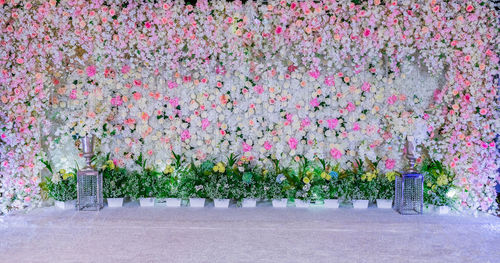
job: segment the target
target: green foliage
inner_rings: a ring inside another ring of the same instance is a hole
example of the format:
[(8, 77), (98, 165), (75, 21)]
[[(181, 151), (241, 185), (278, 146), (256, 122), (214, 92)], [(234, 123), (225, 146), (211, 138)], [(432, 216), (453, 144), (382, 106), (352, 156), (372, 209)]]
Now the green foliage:
[(74, 200), (77, 198), (76, 179), (76, 171), (74, 172), (67, 173), (63, 170), (62, 170), (52, 176), (52, 178), (46, 178), (47, 187), (48, 191), (48, 196), (58, 201), (65, 201)]
[(454, 190), (453, 182), (455, 175), (440, 162), (431, 160), (425, 160), (422, 166), (421, 171), (424, 176), (424, 202), (430, 204), (440, 206), (452, 206), (456, 202), (455, 198), (452, 194)]

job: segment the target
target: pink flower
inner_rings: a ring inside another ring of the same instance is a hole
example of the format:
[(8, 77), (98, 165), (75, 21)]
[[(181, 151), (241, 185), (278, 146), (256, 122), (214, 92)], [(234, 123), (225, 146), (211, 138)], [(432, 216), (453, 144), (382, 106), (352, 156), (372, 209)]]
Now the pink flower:
[(320, 75), (320, 73), (317, 69), (315, 70), (311, 70), (309, 73), (309, 75), (315, 79), (318, 79)]
[(486, 108), (482, 108), (481, 110), (480, 108), (480, 114), (482, 115), (486, 115), (488, 111)]
[(359, 131), (360, 129), (360, 127), (358, 123), (357, 122), (353, 124), (353, 130), (355, 131)]
[(151, 28), (151, 23), (149, 22), (145, 22), (145, 27), (149, 29)]
[(123, 74), (127, 74), (130, 70), (131, 69), (130, 66), (126, 65), (123, 65), (121, 71)]
[(473, 6), (469, 4), (466, 8), (467, 13), (468, 12), (472, 12), (474, 10), (474, 6)]
[(288, 142), (290, 148), (292, 149), (296, 149), (298, 143), (297, 139), (296, 139), (293, 137), (291, 137)]
[(368, 82), (364, 82), (361, 87), (362, 90), (366, 92), (369, 92), (371, 87), (370, 83)]
[(346, 108), (349, 112), (351, 112), (355, 110), (356, 109), (355, 105), (351, 102), (348, 102), (348, 104)]
[(138, 92), (135, 92), (134, 94), (133, 92), (133, 96), (135, 100), (139, 100), (142, 96), (142, 94)]
[(371, 33), (370, 29), (365, 29), (364, 33), (362, 34), (366, 37), (368, 37)]
[(179, 86), (178, 85), (177, 83), (172, 81), (168, 81), (168, 87), (169, 89), (173, 89)]
[(282, 32), (282, 27), (278, 26), (277, 25), (275, 32), (277, 34), (281, 34)]
[(297, 5), (294, 1), (292, 4), (291, 2), (290, 9), (293, 10), (297, 7)]
[(243, 152), (248, 152), (252, 150), (252, 146), (248, 144), (245, 142), (242, 143)]
[(341, 158), (342, 156), (342, 152), (341, 152), (337, 149), (336, 148), (332, 148), (330, 151), (330, 153), (332, 157), (333, 158), (337, 160)]
[(182, 130), (181, 137), (181, 141), (184, 141), (190, 138), (191, 136), (189, 130), (184, 130), (183, 132)]
[(329, 86), (332, 87), (335, 85), (335, 80), (334, 82), (335, 76), (331, 75), (333, 76), (329, 76), (325, 77), (324, 83)]
[(317, 98), (315, 98), (310, 101), (310, 105), (313, 107), (318, 107), (320, 105)]
[(260, 85), (256, 85), (254, 88), (254, 91), (258, 93), (258, 94), (262, 94), (264, 92), (264, 88)]
[(294, 66), (295, 65), (292, 65), (288, 66), (288, 71), (291, 73), (295, 71), (298, 67)]
[(387, 102), (389, 105), (393, 105), (398, 99), (399, 98), (395, 95), (390, 96), (387, 100)]
[(386, 169), (391, 170), (395, 167), (396, 161), (394, 159), (390, 159), (390, 158), (386, 160), (385, 163), (385, 167)]
[(270, 141), (265, 141), (264, 143), (264, 147), (266, 150), (270, 150), (272, 147), (272, 145), (268, 142)]
[(111, 100), (111, 104), (114, 106), (118, 106), (122, 105), (122, 100), (120, 96), (118, 94), (117, 96), (112, 98)]
[(174, 99), (170, 99), (169, 102), (171, 106), (175, 108), (176, 107), (179, 105), (179, 99), (177, 98), (172, 98)]
[(86, 69), (87, 76), (89, 77), (93, 77), (96, 73), (96, 68), (93, 64), (92, 66), (88, 66)]
[(202, 120), (202, 130), (206, 130), (206, 129), (210, 124), (209, 120), (206, 118)]
[(73, 89), (70, 94), (69, 97), (69, 98), (73, 100), (77, 99), (77, 90), (75, 89)]
[(127, 119), (123, 122), (128, 125), (135, 124), (136, 120), (132, 118), (128, 118), (130, 119)]
[(335, 129), (338, 123), (338, 119), (329, 119), (327, 120), (328, 126), (329, 128), (333, 130), (334, 129)]

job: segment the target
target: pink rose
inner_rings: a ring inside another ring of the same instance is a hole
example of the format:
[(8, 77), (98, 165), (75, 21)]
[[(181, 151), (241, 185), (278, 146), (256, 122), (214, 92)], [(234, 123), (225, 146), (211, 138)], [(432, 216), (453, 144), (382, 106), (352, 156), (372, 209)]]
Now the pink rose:
[(363, 33), (365, 37), (368, 37), (371, 33), (370, 29), (365, 29), (364, 33)]
[(335, 77), (332, 75), (333, 76), (329, 76), (325, 77), (324, 83), (329, 86), (332, 87), (335, 85), (335, 80), (334, 82)]
[(130, 70), (131, 69), (130, 66), (126, 65), (124, 65), (121, 70), (121, 71), (123, 74), (127, 74)]
[(389, 105), (393, 105), (398, 99), (399, 98), (395, 95), (390, 96), (387, 100), (387, 102)]
[(264, 92), (264, 88), (260, 85), (258, 85), (254, 87), (254, 91), (258, 93), (258, 94), (262, 94)]
[(92, 65), (93, 66), (88, 66), (86, 69), (87, 76), (89, 77), (93, 77), (96, 73), (96, 67)]
[(320, 73), (317, 69), (315, 70), (311, 70), (309, 73), (309, 75), (315, 79), (318, 79), (320, 75)]
[(181, 137), (181, 141), (185, 141), (185, 140), (190, 138), (191, 136), (189, 130), (184, 130), (183, 132), (182, 130)]
[(365, 81), (361, 87), (362, 90), (366, 92), (369, 92), (371, 87), (370, 83), (366, 82)]
[(178, 85), (177, 83), (172, 81), (168, 81), (168, 87), (169, 89), (173, 89), (179, 86)]
[(332, 148), (330, 151), (330, 153), (332, 157), (333, 158), (337, 160), (341, 158), (342, 157), (342, 153), (337, 149), (336, 148)]
[(275, 32), (277, 34), (281, 34), (282, 32), (282, 27), (278, 26), (277, 25)]
[(387, 159), (385, 162), (385, 168), (389, 170), (391, 170), (395, 167), (396, 161), (393, 159)]
[(245, 142), (242, 143), (243, 152), (248, 152), (252, 150), (252, 146), (248, 144)]
[(310, 105), (313, 107), (318, 107), (319, 105), (318, 99), (316, 98), (315, 98), (310, 101)]
[(270, 150), (272, 147), (272, 145), (268, 142), (270, 141), (265, 141), (264, 146), (264, 147), (266, 150)]
[(338, 119), (329, 119), (327, 120), (328, 126), (329, 128), (333, 130), (334, 129), (335, 129), (338, 123)]
[(353, 130), (355, 131), (359, 131), (360, 129), (360, 127), (358, 123), (354, 123), (353, 126)]
[(297, 139), (296, 139), (293, 137), (291, 137), (288, 142), (290, 148), (292, 149), (296, 149), (297, 147), (298, 142)]
[(209, 120), (206, 118), (202, 120), (202, 130), (205, 130), (210, 124)]
[(355, 105), (351, 102), (348, 102), (348, 104), (346, 108), (349, 112), (351, 112), (355, 110), (356, 109)]

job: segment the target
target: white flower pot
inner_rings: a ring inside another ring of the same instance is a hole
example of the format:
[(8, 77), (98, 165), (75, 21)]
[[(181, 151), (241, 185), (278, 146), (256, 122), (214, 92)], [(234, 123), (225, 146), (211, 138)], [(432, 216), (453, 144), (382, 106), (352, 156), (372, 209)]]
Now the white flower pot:
[(141, 208), (142, 207), (153, 207), (155, 202), (155, 198), (139, 198)]
[(181, 201), (183, 201), (179, 198), (167, 198), (166, 201), (166, 206), (169, 207), (180, 207), (181, 205)]
[(281, 199), (276, 199), (272, 200), (272, 203), (273, 207), (279, 208), (283, 208), (287, 207), (287, 202), (289, 201), (285, 198)]
[(325, 199), (324, 202), (324, 207), (327, 208), (339, 208), (339, 200), (337, 199)]
[(377, 208), (386, 209), (391, 209), (392, 207), (392, 201), (393, 203), (392, 199), (378, 199), (376, 200)]
[(217, 208), (228, 208), (230, 199), (214, 199), (214, 206)]
[(295, 199), (295, 207), (300, 208), (308, 208), (310, 205), (310, 201), (306, 200)]
[(424, 204), (424, 212), (427, 213), (432, 213), (435, 211), (435, 207), (434, 205), (426, 204), (428, 205)]
[(368, 208), (368, 205), (369, 201), (367, 200), (353, 200), (352, 203), (353, 203), (353, 207), (356, 209), (364, 209)]
[(242, 207), (247, 208), (251, 208), (256, 207), (256, 199), (250, 198), (246, 198), (244, 199), (243, 199), (242, 203)]
[(76, 200), (62, 201), (57, 201), (56, 199), (55, 204), (55, 205), (57, 208), (64, 209), (70, 209), (75, 208), (76, 204)]
[(109, 198), (105, 199), (107, 200), (108, 207), (113, 208), (118, 207), (122, 207), (123, 205), (123, 198)]
[(190, 207), (204, 207), (205, 203), (205, 198), (189, 198)]
[(439, 206), (438, 209), (439, 214), (448, 214), (450, 211), (450, 207), (446, 206)]

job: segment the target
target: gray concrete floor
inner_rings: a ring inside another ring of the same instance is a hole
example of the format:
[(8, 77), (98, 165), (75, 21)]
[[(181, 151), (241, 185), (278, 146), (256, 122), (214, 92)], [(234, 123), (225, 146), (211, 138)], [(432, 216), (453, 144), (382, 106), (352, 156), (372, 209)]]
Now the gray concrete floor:
[(99, 212), (79, 212), (48, 207), (34, 210), (26, 214), (18, 214), (0, 217), (0, 262), (218, 262), (500, 262), (500, 218), (483, 214), (478, 217), (458, 215), (441, 215), (430, 213), (419, 216), (401, 216), (393, 211), (373, 208), (362, 210), (343, 208), (332, 210), (316, 208), (303, 209), (290, 207), (285, 209), (273, 208), (266, 204), (256, 208), (240, 208), (216, 209), (212, 207), (198, 208), (169, 208), (163, 207), (141, 208), (130, 202), (123, 208), (105, 208)]

